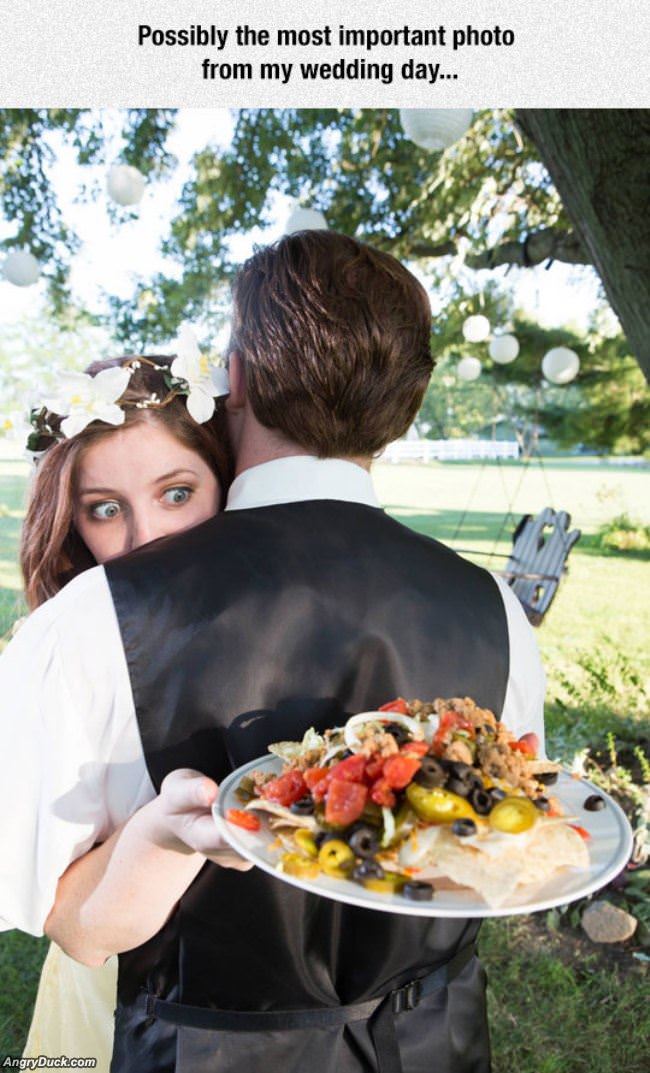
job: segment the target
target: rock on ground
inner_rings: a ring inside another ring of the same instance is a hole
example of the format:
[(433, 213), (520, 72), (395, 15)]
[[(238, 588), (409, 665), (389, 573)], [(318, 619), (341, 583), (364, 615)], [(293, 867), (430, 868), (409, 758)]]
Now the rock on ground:
[(606, 943), (622, 942), (630, 938), (635, 932), (637, 925), (636, 918), (624, 910), (603, 899), (592, 903), (584, 910), (581, 920), (582, 928), (593, 942)]

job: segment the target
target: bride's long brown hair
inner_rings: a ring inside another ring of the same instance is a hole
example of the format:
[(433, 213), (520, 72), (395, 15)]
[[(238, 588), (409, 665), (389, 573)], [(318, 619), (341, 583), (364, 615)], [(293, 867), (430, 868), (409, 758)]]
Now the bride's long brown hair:
[[(96, 420), (70, 439), (61, 440), (48, 448), (38, 463), (32, 482), (26, 516), (21, 535), (20, 560), (28, 606), (31, 611), (54, 595), (71, 579), (97, 563), (73, 525), (73, 507), (79, 463), (85, 451), (100, 439), (115, 434), (115, 427)], [(215, 414), (209, 421), (199, 425), (189, 414), (183, 396), (172, 397), (162, 408), (139, 408), (135, 405), (155, 393), (161, 396), (162, 373), (144, 362), (131, 376), (129, 385), (120, 402), (125, 409), (125, 421), (121, 428), (139, 423), (155, 423), (161, 425), (185, 446), (194, 451), (208, 464), (218, 479), (223, 499), (232, 478), (232, 461), (222, 401), (217, 400)], [(92, 364), (86, 371), (93, 376), (104, 369), (125, 364), (135, 359), (129, 355)], [(144, 359), (160, 366), (169, 366), (174, 358), (157, 355)], [(169, 394), (163, 384), (162, 395)]]

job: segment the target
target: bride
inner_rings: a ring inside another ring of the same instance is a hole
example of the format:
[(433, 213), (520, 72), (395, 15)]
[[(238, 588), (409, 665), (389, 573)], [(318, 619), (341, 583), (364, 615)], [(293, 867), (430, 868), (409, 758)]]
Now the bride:
[[(89, 366), (85, 385), (110, 389), (116, 401), (109, 410), (87, 407), (87, 412), (67, 427), (61, 416), (43, 408), (38, 415), (29, 443), (39, 455), (21, 539), (21, 564), (29, 609), (33, 611), (83, 570), (130, 551), (150, 541), (192, 527), (210, 518), (222, 507), (231, 477), (231, 459), (223, 410), (210, 399), (197, 409), (188, 397), (187, 382), (173, 378), (172, 359), (158, 356), (153, 359), (123, 357)], [(44, 962), (24, 1057), (63, 1054), (97, 1058), (96, 1073), (108, 1073), (112, 1053), (117, 979), (117, 956), (98, 968), (90, 968), (70, 958), (53, 942)], [(190, 409), (200, 418), (211, 409), (206, 421), (195, 420)], [(104, 413), (106, 420), (97, 420), (92, 413)]]

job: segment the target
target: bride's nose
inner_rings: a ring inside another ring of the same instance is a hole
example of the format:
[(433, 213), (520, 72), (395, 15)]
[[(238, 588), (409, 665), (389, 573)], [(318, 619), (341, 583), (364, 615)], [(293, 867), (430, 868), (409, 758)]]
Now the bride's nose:
[(133, 512), (127, 538), (128, 542), (127, 552), (133, 550), (165, 534), (159, 521), (146, 508)]

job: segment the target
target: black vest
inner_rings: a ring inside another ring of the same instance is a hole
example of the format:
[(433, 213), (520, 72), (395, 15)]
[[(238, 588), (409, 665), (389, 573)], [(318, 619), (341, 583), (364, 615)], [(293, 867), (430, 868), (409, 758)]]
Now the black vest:
[[(126, 653), (146, 763), (156, 790), (169, 770), (191, 766), (219, 781), (233, 768), (264, 754), (270, 741), (301, 738), (306, 728), (339, 725), (352, 713), (373, 709), (394, 697), (468, 696), (501, 715), (509, 671), (507, 621), (495, 580), (443, 546), (402, 526), (375, 507), (322, 500), (227, 512), (189, 532), (159, 541), (108, 565), (107, 572)], [(365, 1073), (376, 1068), (363, 1023), (309, 1032), (223, 1033), (174, 1026), (145, 1016), (137, 1000), (142, 989), (178, 1003), (229, 1010), (288, 1010), (353, 1003), (379, 995), (443, 961), (477, 934), (477, 920), (415, 918), (353, 908), (303, 892), (256, 869), (241, 874), (207, 862), (157, 936), (120, 958), (113, 1073), (324, 1073)], [(451, 986), (400, 1019), (398, 1033), (405, 1072), (484, 1073), (488, 1068), (483, 969), (474, 961)]]

